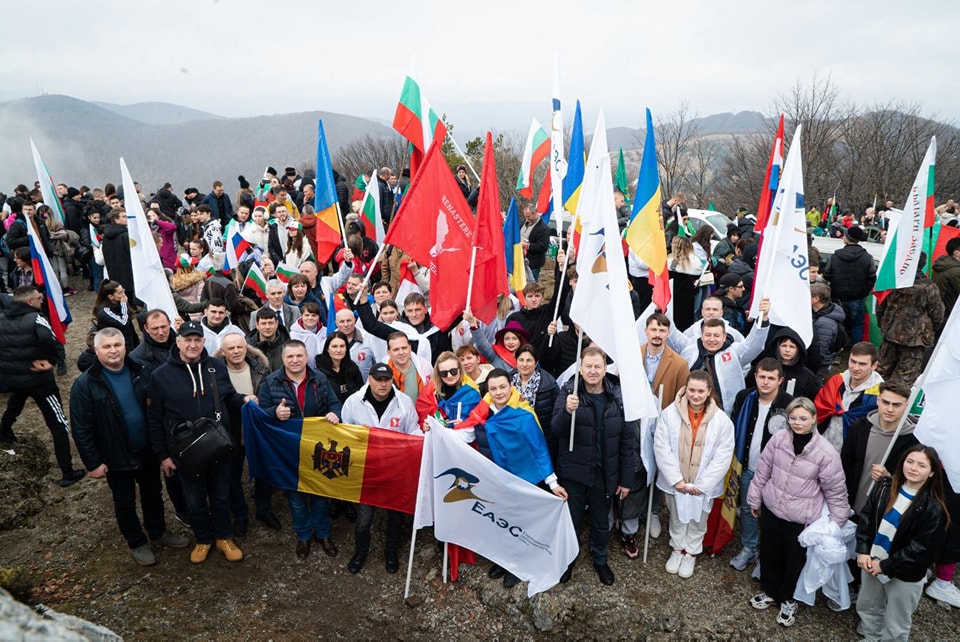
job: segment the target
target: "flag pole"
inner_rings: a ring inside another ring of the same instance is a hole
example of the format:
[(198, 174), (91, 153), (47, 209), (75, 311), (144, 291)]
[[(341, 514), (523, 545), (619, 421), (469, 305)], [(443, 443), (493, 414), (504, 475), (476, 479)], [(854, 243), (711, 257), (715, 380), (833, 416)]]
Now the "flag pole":
[[(644, 540), (643, 563), (647, 564), (649, 540), (650, 538), (649, 532), (652, 519), (652, 512), (653, 496), (656, 489), (655, 485), (656, 475), (653, 480), (648, 485), (648, 501)], [(657, 396), (660, 409), (663, 409), (663, 400), (664, 386), (662, 383), (659, 387)]]
[(382, 243), (379, 248), (366, 273), (353, 303), (357, 305), (362, 297), (363, 290), (369, 283), (373, 270), (379, 262), (382, 255), (387, 244), (386, 243)]
[(405, 583), (404, 600), (408, 600), (410, 593), (410, 589), (412, 574), (412, 567), (414, 559), (414, 554), (418, 528), (412, 528), (411, 540), (408, 558), (408, 565)]
[(442, 567), (442, 572), (443, 584), (447, 584), (448, 562), (448, 550), (449, 544), (446, 542), (444, 542), (443, 558)]
[[(556, 300), (554, 303), (553, 323), (556, 324), (559, 316), (559, 309), (562, 296), (563, 284), (567, 279), (566, 274), (567, 260), (565, 260), (562, 265), (558, 264), (560, 268), (560, 281), (556, 289)], [(552, 348), (554, 338), (557, 334), (555, 333), (549, 337), (548, 346)], [(562, 251), (562, 235), (558, 237), (559, 251)], [(567, 259), (567, 254), (564, 252), (564, 259)], [(562, 227), (562, 214), (560, 220)], [(578, 355), (579, 353), (579, 343), (578, 345)]]
[[(580, 354), (582, 350), (583, 333), (582, 328), (578, 334), (577, 353), (577, 367), (574, 374), (574, 382), (573, 391), (576, 395), (579, 387), (579, 371), (581, 360)], [(571, 414), (571, 419), (569, 443), (569, 451), (572, 452), (574, 443), (575, 423), (576, 409)]]
[(471, 172), (479, 183), (481, 179), (470, 162), (469, 158), (466, 154), (460, 147), (448, 129), (446, 133), (446, 137), (452, 142), (455, 148), (464, 160), (464, 162), (469, 168)]
[(343, 215), (340, 209), (339, 201), (335, 203), (338, 218), (338, 222), (340, 226), (341, 231), (341, 235), (343, 243), (344, 249), (347, 249), (347, 239), (345, 227), (345, 220)]
[[(471, 260), (468, 281), (468, 287), (466, 300), (468, 309), (472, 308), (471, 307), (472, 293), (474, 284), (475, 266), (477, 254), (477, 247), (474, 243), (472, 247)], [(476, 238), (476, 233), (474, 233), (474, 241)]]

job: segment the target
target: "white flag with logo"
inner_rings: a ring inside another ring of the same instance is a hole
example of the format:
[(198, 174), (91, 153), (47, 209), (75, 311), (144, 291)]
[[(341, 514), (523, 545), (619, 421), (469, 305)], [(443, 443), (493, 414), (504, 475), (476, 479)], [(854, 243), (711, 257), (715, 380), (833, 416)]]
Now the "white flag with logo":
[(483, 456), (450, 430), (430, 418), (431, 429), (426, 436), (414, 528), (433, 525), (436, 539), (466, 547), (498, 564), (528, 584), (528, 597), (547, 590), (558, 583), (560, 577), (578, 554), (578, 540), (565, 501), (511, 474)]

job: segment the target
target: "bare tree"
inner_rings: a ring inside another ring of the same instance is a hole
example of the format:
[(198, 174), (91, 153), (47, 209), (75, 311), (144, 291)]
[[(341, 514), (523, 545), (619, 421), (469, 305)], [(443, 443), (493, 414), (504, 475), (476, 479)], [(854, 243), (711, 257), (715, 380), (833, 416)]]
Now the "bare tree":
[(334, 154), (333, 163), (350, 185), (358, 175), (387, 165), (399, 175), (401, 170), (408, 165), (409, 160), (408, 143), (399, 136), (377, 137), (368, 134), (341, 148)]
[(686, 171), (687, 153), (692, 143), (699, 135), (699, 127), (694, 120), (696, 115), (691, 116), (688, 102), (682, 101), (677, 111), (663, 117), (658, 117), (656, 126), (657, 152), (662, 192), (664, 196), (668, 197), (681, 189)]

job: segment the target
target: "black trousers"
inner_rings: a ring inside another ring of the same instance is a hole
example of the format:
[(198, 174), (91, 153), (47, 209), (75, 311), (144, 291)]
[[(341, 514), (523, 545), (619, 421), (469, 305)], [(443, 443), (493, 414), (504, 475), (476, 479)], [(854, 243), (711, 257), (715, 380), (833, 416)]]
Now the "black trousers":
[[(130, 548), (137, 548), (148, 543), (147, 534), (152, 541), (160, 538), (166, 529), (162, 496), (161, 473), (159, 461), (151, 449), (148, 448), (138, 454), (141, 469), (128, 471), (108, 471), (106, 477), (109, 486), (112, 492), (115, 514), (120, 531)], [(136, 508), (136, 498), (138, 485), (140, 490), (140, 503), (143, 516), (143, 529)], [(147, 535), (142, 531), (146, 527)]]
[(35, 385), (28, 388), (12, 387), (6, 410), (0, 419), (0, 433), (12, 435), (12, 427), (23, 410), (27, 399), (32, 398), (39, 408), (53, 439), (55, 457), (64, 477), (68, 477), (73, 471), (69, 428), (57, 384), (52, 372), (48, 372), (49, 377), (45, 377)]
[[(370, 542), (370, 532), (375, 510), (374, 506), (356, 504), (356, 520), (354, 525), (355, 535), (355, 553), (365, 555), (369, 554)], [(398, 511), (385, 510), (386, 516), (385, 541), (385, 553), (396, 553), (402, 544), (403, 522), (404, 514)]]
[(760, 523), (761, 535), (759, 551), (761, 574), (761, 587), (766, 594), (779, 604), (792, 599), (796, 585), (806, 561), (806, 549), (798, 542), (798, 537), (804, 529), (804, 525), (780, 519), (764, 506), (761, 509)]
[(594, 482), (590, 485), (564, 479), (559, 481), (568, 493), (568, 507), (574, 527), (579, 536), (582, 526), (583, 518), (588, 506), (591, 525), (589, 540), (591, 558), (594, 563), (601, 564), (607, 564), (609, 543), (609, 522), (608, 517), (610, 509), (611, 497), (606, 494), (605, 482), (600, 475), (595, 475)]

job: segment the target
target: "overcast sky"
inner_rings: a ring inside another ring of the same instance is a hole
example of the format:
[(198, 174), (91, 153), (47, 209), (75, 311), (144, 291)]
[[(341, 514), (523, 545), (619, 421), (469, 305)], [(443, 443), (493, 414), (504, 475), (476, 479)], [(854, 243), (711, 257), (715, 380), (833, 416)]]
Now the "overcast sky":
[(867, 105), (894, 99), (921, 104), (925, 114), (960, 120), (955, 83), (960, 55), (955, 31), (960, 11), (958, 0), (843, 0), (803, 0), (786, 3), (763, 0), (572, 1), (483, 0), (468, 2), (409, 0), (402, 2), (255, 2), (247, 0), (38, 0), (6, 3), (0, 50), (0, 100), (50, 93), (123, 104), (162, 100), (230, 117), (321, 109), (391, 120), (406, 72), (414, 56), (426, 96), (456, 124), (459, 106), (502, 101), (542, 103), (542, 110), (520, 115), (548, 122), (553, 53), (559, 44), (562, 98), (567, 106), (580, 97), (589, 115), (603, 105), (609, 126), (639, 127), (645, 106), (660, 114), (675, 110), (683, 99), (700, 115), (747, 110), (769, 112), (774, 99), (797, 82), (828, 74), (848, 99)]

